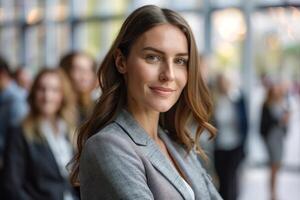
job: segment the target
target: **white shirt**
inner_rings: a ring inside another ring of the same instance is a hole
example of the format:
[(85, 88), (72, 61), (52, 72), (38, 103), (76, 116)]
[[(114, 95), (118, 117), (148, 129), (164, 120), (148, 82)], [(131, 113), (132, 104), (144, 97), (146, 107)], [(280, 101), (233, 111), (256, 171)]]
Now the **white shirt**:
[(217, 149), (226, 150), (231, 150), (235, 148), (240, 144), (241, 138), (240, 134), (238, 133), (238, 129), (237, 112), (234, 104), (230, 97), (224, 95), (220, 95), (216, 103), (215, 116), (218, 126), (218, 134), (216, 139), (216, 143)]
[(189, 184), (182, 178), (182, 180), (185, 185), (190, 196), (189, 200), (195, 200), (195, 195), (193, 190)]

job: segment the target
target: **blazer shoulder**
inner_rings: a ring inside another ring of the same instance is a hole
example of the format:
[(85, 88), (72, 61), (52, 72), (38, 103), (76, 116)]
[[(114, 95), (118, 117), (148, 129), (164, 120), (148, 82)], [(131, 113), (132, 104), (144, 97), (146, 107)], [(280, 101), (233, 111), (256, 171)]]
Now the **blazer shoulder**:
[(110, 157), (114, 155), (123, 155), (130, 152), (130, 154), (136, 154), (135, 147), (136, 145), (124, 130), (114, 122), (113, 122), (88, 139), (84, 146), (83, 151), (83, 157), (95, 156), (98, 157), (98, 156), (94, 154), (100, 154), (109, 156)]
[(123, 140), (128, 137), (124, 130), (120, 127), (114, 122), (112, 122), (112, 123), (108, 125), (89, 138), (86, 143), (86, 145), (92, 145), (95, 143), (100, 143), (105, 142), (112, 140)]
[[(79, 173), (80, 187), (82, 199), (108, 199), (153, 199), (151, 192), (147, 185), (145, 170), (141, 156), (137, 151), (136, 145), (120, 126), (114, 123), (112, 123), (88, 139), (83, 149), (80, 161), (80, 168)], [(136, 188), (133, 191), (132, 188)]]

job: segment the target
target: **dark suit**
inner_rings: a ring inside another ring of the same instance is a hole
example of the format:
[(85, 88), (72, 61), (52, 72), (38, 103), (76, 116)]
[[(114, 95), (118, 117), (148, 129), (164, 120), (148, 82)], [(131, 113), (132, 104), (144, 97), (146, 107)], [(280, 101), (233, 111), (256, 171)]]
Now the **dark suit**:
[(69, 191), (75, 195), (75, 192), (66, 179), (61, 174), (55, 159), (47, 142), (44, 138), (40, 138), (37, 140), (29, 141), (25, 139), (23, 132), (21, 128), (16, 128), (9, 139), (9, 141), (5, 155), (4, 180), (5, 198), (11, 200), (63, 200), (64, 191)]

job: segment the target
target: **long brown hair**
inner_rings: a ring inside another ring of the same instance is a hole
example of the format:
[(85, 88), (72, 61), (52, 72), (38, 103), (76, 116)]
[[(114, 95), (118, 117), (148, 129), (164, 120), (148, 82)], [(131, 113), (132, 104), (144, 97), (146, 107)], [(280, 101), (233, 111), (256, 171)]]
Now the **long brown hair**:
[(77, 119), (77, 115), (75, 107), (75, 97), (72, 89), (67, 77), (64, 72), (57, 68), (53, 69), (43, 68), (37, 75), (34, 81), (31, 89), (28, 96), (28, 103), (30, 110), (29, 114), (25, 119), (22, 125), (25, 131), (25, 137), (29, 140), (35, 140), (40, 138), (41, 136), (37, 128), (40, 119), (41, 113), (37, 106), (36, 99), (36, 93), (39, 87), (40, 82), (43, 77), (48, 74), (53, 74), (58, 76), (61, 82), (62, 93), (63, 97), (62, 104), (57, 113), (57, 117), (62, 118), (67, 124), (69, 129), (68, 134), (70, 139), (74, 139), (74, 132), (71, 131), (75, 129), (75, 124)]
[[(213, 137), (215, 134), (215, 128), (208, 123), (212, 106), (207, 88), (200, 74), (198, 53), (194, 37), (190, 28), (186, 21), (180, 15), (173, 11), (168, 9), (163, 9), (152, 5), (148, 5), (135, 10), (124, 22), (118, 35), (104, 59), (99, 69), (98, 74), (99, 83), (102, 90), (102, 95), (98, 101), (90, 118), (83, 125), (79, 130), (78, 138), (77, 142), (78, 152), (75, 156), (73, 162), (73, 167), (71, 175), (71, 182), (75, 185), (79, 184), (78, 180), (79, 166), (79, 162), (82, 150), (88, 138), (95, 134), (104, 127), (113, 121), (117, 115), (126, 103), (126, 85), (124, 81), (123, 75), (118, 72), (115, 65), (114, 53), (119, 49), (126, 58), (129, 54), (132, 46), (141, 35), (153, 27), (163, 24), (171, 24), (179, 28), (185, 35), (188, 41), (189, 54), (188, 71), (188, 81), (177, 103), (167, 112), (161, 115), (160, 124), (171, 132), (177, 140), (185, 146), (188, 151), (195, 147), (200, 155), (205, 156), (204, 151), (200, 148), (198, 140), (204, 129), (208, 130)], [(189, 122), (194, 121), (198, 122), (197, 132), (193, 138), (188, 130)]]

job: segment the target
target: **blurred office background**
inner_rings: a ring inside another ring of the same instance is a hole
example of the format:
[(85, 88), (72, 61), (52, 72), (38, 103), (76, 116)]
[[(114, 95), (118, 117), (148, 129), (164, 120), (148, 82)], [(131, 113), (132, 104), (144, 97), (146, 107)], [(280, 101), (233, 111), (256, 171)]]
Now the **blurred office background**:
[(0, 0), (0, 54), (9, 61), (12, 70), (22, 67), (28, 69), (33, 76), (43, 67), (56, 67), (61, 56), (73, 50), (85, 51), (97, 59), (99, 63), (109, 48), (125, 17), (136, 8), (146, 4), (154, 4), (176, 10), (184, 16), (191, 26), (194, 32), (199, 50), (205, 58), (206, 73), (208, 81), (218, 73), (227, 74), (234, 82), (245, 93), (250, 127), (247, 139), (247, 146), (246, 157), (241, 169), (240, 200), (256, 199), (260, 200), (268, 199), (268, 191), (267, 180), (269, 175), (266, 165), (268, 157), (259, 132), (259, 124), (261, 108), (265, 92), (263, 85), (265, 79), (275, 82), (282, 82), (288, 88), (291, 114), (284, 150), (283, 165), (280, 171), (278, 185), (279, 199), (300, 199), (300, 100), (299, 96), (300, 86), (300, 0), (150, 0), (17, 0)]

